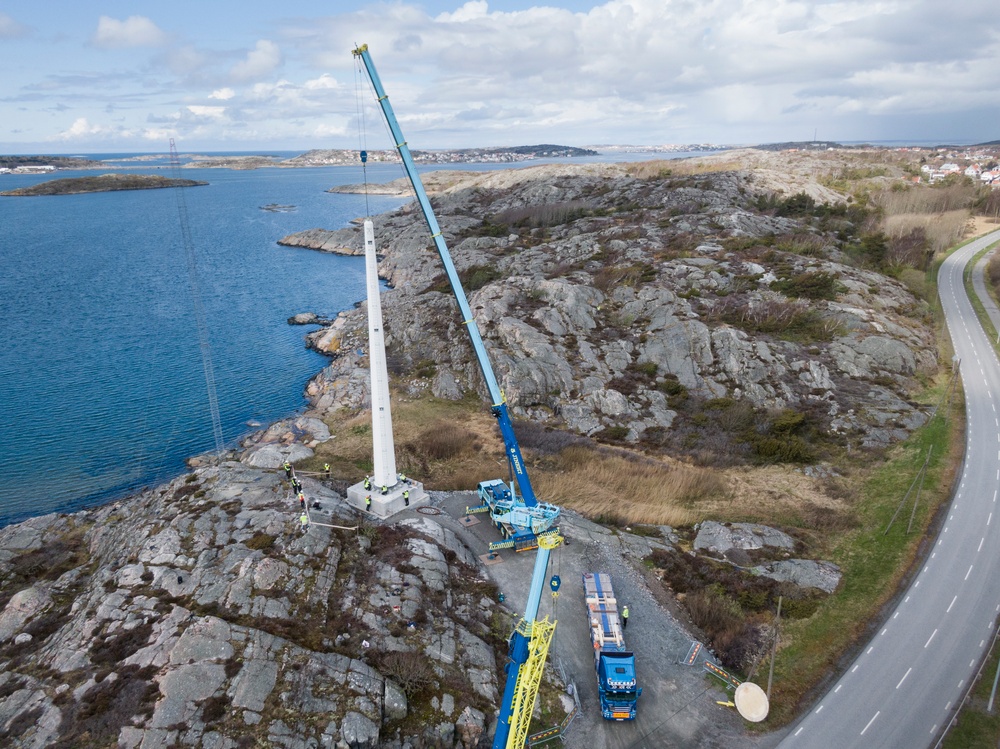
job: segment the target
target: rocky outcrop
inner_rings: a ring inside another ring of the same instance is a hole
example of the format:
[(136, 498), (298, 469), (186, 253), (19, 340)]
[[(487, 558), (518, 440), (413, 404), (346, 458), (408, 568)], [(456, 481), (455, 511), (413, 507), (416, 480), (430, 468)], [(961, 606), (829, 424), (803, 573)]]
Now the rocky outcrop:
[[(794, 219), (763, 214), (755, 208), (760, 175), (725, 171), (691, 178), (636, 178), (623, 165), (552, 165), (504, 172), (451, 175), (431, 189), (436, 212), (506, 398), (515, 414), (587, 435), (625, 427), (627, 441), (663, 440), (685, 424), (671, 396), (708, 401), (727, 397), (748, 404), (761, 413), (784, 409), (809, 412), (829, 439), (869, 446), (886, 446), (926, 421), (927, 412), (907, 397), (919, 377), (936, 370), (936, 348), (925, 305), (894, 279), (845, 263), (836, 238)], [(470, 390), (482, 392), (481, 375), (425, 225), (413, 203), (376, 219), (376, 244), (384, 254), (379, 273), (392, 284), (382, 301), (387, 347), (405, 371), (423, 360), (435, 363), (429, 382), (408, 381), (415, 392), (429, 386), (438, 397), (460, 398)], [(308, 385), (307, 395), (320, 412), (333, 408), (361, 408), (367, 403), (364, 306), (309, 335), (310, 345), (334, 357), (332, 364)], [(362, 251), (359, 228), (306, 233), (286, 240), (350, 254)], [(797, 286), (811, 278), (832, 279), (826, 294), (802, 298)]]
[(122, 503), (68, 516), (46, 516), (0, 530), (0, 727), (4, 746), (236, 747), (245, 746), (477, 746), (498, 697), (497, 668), (490, 627), (496, 598), (475, 557), (453, 533), (424, 517), (399, 527), (366, 526), (356, 533), (331, 528), (359, 522), (336, 493), (305, 478), (306, 489), (320, 506), (311, 508), (314, 523), (304, 528), (279, 472), (257, 470), (237, 463), (208, 467)]

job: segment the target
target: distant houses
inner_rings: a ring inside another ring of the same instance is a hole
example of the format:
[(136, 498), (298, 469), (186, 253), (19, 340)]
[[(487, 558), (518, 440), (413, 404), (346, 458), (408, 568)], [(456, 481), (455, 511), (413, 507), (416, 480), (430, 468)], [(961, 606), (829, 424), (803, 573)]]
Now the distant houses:
[(0, 167), (0, 174), (37, 174), (48, 173), (56, 171), (56, 167), (51, 165), (24, 165), (13, 168)]

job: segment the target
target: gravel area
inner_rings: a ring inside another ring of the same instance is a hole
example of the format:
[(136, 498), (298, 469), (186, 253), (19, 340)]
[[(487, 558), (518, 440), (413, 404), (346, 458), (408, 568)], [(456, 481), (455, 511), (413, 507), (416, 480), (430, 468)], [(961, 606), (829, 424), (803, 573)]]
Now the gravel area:
[[(547, 668), (558, 668), (578, 692), (581, 709), (564, 737), (568, 749), (606, 749), (678, 747), (698, 748), (769, 747), (776, 745), (780, 735), (754, 736), (747, 733), (744, 722), (733, 709), (716, 704), (731, 699), (720, 681), (707, 675), (701, 667), (680, 664), (693, 640), (676, 618), (654, 596), (641, 569), (642, 558), (648, 554), (656, 540), (598, 526), (573, 512), (563, 511), (560, 527), (568, 542), (552, 553), (547, 577), (558, 573), (562, 581), (559, 598), (553, 599), (546, 586), (538, 617), (549, 616), (559, 621)], [(610, 573), (618, 600), (628, 604), (631, 614), (625, 636), (635, 654), (638, 678), (642, 690), (635, 722), (608, 722), (601, 718), (581, 580), (583, 572), (598, 571)], [(460, 522), (467, 506), (479, 504), (474, 492), (432, 493), (430, 512), (441, 511), (434, 519), (454, 531), (477, 554), (486, 554), (489, 543), (501, 537), (485, 515), (476, 515), (480, 522), (469, 526)], [(505, 595), (505, 603), (517, 616), (523, 615), (536, 553), (521, 553), (505, 550), (499, 553), (502, 562), (488, 564), (487, 571)]]

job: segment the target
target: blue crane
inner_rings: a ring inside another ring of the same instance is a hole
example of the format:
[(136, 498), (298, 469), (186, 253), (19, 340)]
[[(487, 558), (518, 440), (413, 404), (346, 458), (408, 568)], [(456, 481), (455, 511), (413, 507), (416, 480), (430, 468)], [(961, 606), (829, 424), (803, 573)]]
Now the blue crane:
[(510, 638), (505, 686), (493, 749), (519, 749), (523, 747), (555, 622), (536, 621), (550, 553), (563, 540), (553, 527), (560, 508), (537, 500), (514, 431), (506, 401), (499, 386), (459, 277), (408, 147), (365, 44), (352, 51), (363, 63), (444, 267), (471, 341), (491, 398), (491, 411), (498, 423), (511, 473), (515, 477), (521, 496), (515, 495), (513, 481), (509, 489), (499, 480), (480, 483), (479, 493), (497, 526), (511, 536), (510, 543), (518, 542), (517, 549), (538, 547), (525, 614)]

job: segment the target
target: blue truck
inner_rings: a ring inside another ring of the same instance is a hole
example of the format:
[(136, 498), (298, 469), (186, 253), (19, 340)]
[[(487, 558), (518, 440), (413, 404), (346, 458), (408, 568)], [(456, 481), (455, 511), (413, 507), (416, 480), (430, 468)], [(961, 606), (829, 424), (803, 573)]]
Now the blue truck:
[(627, 649), (617, 603), (610, 576), (602, 572), (583, 573), (583, 582), (593, 648), (602, 716), (607, 720), (634, 720), (636, 716), (636, 702), (642, 690), (637, 685), (634, 654)]

